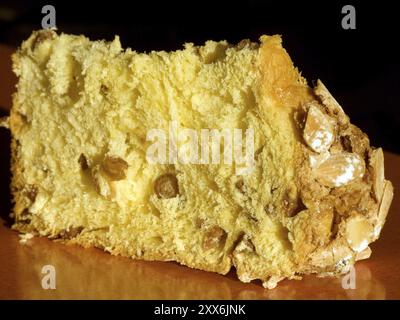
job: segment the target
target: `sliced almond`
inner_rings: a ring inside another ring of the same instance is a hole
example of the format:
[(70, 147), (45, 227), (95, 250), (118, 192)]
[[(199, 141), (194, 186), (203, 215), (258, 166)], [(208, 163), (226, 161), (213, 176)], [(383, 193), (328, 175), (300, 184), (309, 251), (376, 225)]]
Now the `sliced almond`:
[(379, 236), (382, 228), (384, 224), (391, 204), (393, 197), (393, 186), (391, 182), (386, 180), (384, 184), (384, 189), (382, 198), (379, 206), (377, 218), (377, 221), (374, 228), (374, 239), (372, 240), (376, 240)]
[(112, 187), (111, 182), (109, 178), (102, 169), (100, 165), (97, 165), (92, 168), (91, 172), (92, 178), (93, 178), (96, 190), (99, 194), (107, 199), (111, 199), (114, 195), (114, 191)]
[(362, 251), (357, 253), (356, 256), (356, 261), (368, 259), (371, 255), (372, 251), (368, 245), (367, 248)]
[(348, 261), (352, 256), (353, 252), (348, 246), (344, 239), (339, 239), (341, 240), (334, 241), (329, 245), (325, 247), (320, 247), (316, 250), (311, 253), (308, 257), (308, 259), (311, 265), (321, 268), (326, 268), (333, 265), (337, 264), (342, 261)]
[(372, 239), (373, 232), (373, 228), (370, 222), (364, 217), (359, 215), (349, 218), (346, 224), (346, 239), (351, 249), (357, 252), (361, 252), (365, 250), (368, 246)]
[(365, 166), (364, 161), (361, 157), (356, 154), (344, 152), (330, 155), (327, 159), (316, 165), (313, 171), (315, 176), (316, 180), (322, 184), (328, 187), (339, 187), (345, 185), (358, 178), (362, 178), (365, 172)]
[(381, 148), (377, 149), (376, 149), (371, 152), (370, 161), (370, 166), (372, 170), (373, 188), (374, 194), (377, 201), (378, 201), (382, 198), (384, 187), (385, 182), (384, 177), (384, 157), (383, 152)]
[(311, 168), (315, 168), (317, 167), (327, 160), (331, 156), (330, 152), (323, 152), (325, 153), (317, 154), (311, 154), (309, 157), (309, 163)]
[(331, 94), (322, 82), (322, 81), (318, 79), (316, 87), (314, 89), (315, 94), (319, 97), (321, 101), (328, 110), (334, 114), (338, 116), (339, 123), (343, 125), (349, 123), (349, 119), (348, 117), (344, 112), (342, 108), (336, 100)]
[(309, 147), (316, 152), (320, 153), (328, 151), (334, 140), (334, 126), (331, 120), (328, 115), (324, 114), (316, 105), (311, 105), (309, 108), (303, 134), (304, 139)]

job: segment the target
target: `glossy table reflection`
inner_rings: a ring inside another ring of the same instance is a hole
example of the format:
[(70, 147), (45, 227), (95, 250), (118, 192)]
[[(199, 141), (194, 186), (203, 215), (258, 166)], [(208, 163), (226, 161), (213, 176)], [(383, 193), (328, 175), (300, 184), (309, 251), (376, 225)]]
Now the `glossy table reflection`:
[[(19, 244), (19, 236), (2, 225), (0, 232), (0, 260), (0, 299), (7, 299), (382, 299), (399, 297), (398, 277), (392, 264), (395, 259), (376, 253), (371, 260), (358, 263), (356, 269), (356, 290), (344, 290), (341, 286), (341, 278), (317, 278), (309, 275), (301, 281), (282, 281), (275, 290), (264, 289), (259, 282), (244, 284), (238, 281), (234, 273), (224, 276), (187, 268), (174, 263), (135, 261), (125, 258), (111, 256), (96, 249), (85, 249), (74, 246), (66, 246), (43, 239), (33, 239), (24, 244)], [(54, 266), (56, 271), (56, 290), (44, 290), (41, 286), (42, 276), (42, 267), (49, 264)], [(389, 251), (383, 250), (387, 255)]]
[[(341, 285), (342, 278), (318, 278), (314, 276), (305, 276), (302, 281), (285, 280), (272, 290), (263, 289), (260, 282), (244, 284), (237, 279), (233, 271), (226, 276), (195, 270), (173, 263), (136, 261), (126, 258), (112, 256), (97, 249), (85, 249), (72, 245), (67, 246), (41, 238), (29, 239), (26, 244), (21, 244), (18, 234), (10, 229), (4, 220), (7, 216), (10, 209), (5, 196), (8, 184), (8, 166), (9, 150), (7, 146), (9, 137), (5, 129), (0, 129), (1, 145), (1, 166), (0, 170), (2, 199), (0, 206), (0, 243), (0, 299), (400, 299), (400, 277), (399, 273), (400, 257), (400, 218), (399, 214), (400, 204), (396, 193), (400, 186), (400, 156), (385, 152), (386, 176), (394, 183), (395, 195), (388, 219), (380, 239), (370, 247), (373, 251), (371, 259), (356, 263), (356, 290), (344, 290)], [(13, 50), (0, 46), (0, 106), (8, 108), (14, 79), (10, 71), (9, 54)], [(46, 265), (54, 265), (56, 272), (56, 290), (45, 290), (41, 288), (42, 267)]]

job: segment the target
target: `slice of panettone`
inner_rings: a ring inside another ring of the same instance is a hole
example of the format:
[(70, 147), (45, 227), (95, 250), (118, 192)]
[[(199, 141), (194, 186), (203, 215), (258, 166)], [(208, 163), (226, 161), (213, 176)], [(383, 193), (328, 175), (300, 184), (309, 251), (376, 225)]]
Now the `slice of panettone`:
[(319, 80), (312, 90), (300, 74), (283, 48), (280, 36), (261, 36), (259, 44), (243, 41), (234, 47), (223, 41), (207, 41), (202, 47), (187, 43), (184, 49), (173, 52), (138, 53), (129, 49), (123, 50), (117, 36), (113, 42), (91, 41), (82, 36), (59, 34), (49, 29), (33, 33), (13, 57), (15, 71), (19, 80), (9, 120), (12, 137), (12, 191), (14, 198), (14, 228), (21, 232), (104, 249), (110, 253), (146, 260), (176, 261), (190, 267), (225, 274), (234, 266), (241, 281), (260, 279), (270, 289), (283, 278), (296, 279), (309, 272), (325, 275), (344, 273), (356, 260), (370, 256), (369, 243), (379, 238), (393, 195), (393, 185), (384, 178), (383, 150), (372, 148), (366, 135), (350, 122), (343, 110)]

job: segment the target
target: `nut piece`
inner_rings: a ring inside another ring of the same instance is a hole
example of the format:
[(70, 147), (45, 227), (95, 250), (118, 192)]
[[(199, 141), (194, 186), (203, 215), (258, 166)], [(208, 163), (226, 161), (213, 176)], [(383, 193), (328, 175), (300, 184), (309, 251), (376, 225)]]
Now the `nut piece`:
[(207, 250), (215, 248), (219, 248), (222, 247), (225, 243), (227, 235), (226, 233), (221, 227), (217, 226), (212, 226), (212, 227), (208, 229), (203, 240), (203, 247), (206, 251)]
[(373, 227), (367, 219), (362, 216), (356, 216), (351, 218), (347, 221), (345, 235), (346, 233), (346, 239), (351, 249), (359, 253), (363, 251), (367, 248), (370, 241), (371, 241), (371, 237), (373, 233)]
[(95, 186), (97, 192), (101, 195), (107, 199), (111, 199), (114, 195), (114, 191), (110, 183), (108, 176), (106, 176), (100, 165), (97, 165), (92, 168), (91, 173)]
[(391, 182), (389, 181), (385, 181), (383, 194), (379, 207), (377, 219), (374, 229), (374, 239), (372, 240), (376, 240), (379, 236), (382, 228), (385, 222), (393, 197), (393, 186)]
[(371, 152), (370, 161), (370, 166), (372, 170), (373, 188), (374, 194), (377, 201), (378, 201), (382, 198), (384, 187), (385, 182), (384, 177), (384, 157), (383, 152), (381, 148), (377, 149), (376, 149)]
[(107, 96), (109, 94), (109, 90), (108, 86), (107, 86), (103, 84), (101, 84), (100, 89), (100, 93), (105, 96)]
[(323, 247), (318, 248), (309, 255), (309, 259), (310, 264), (316, 267), (325, 269), (331, 267), (332, 265), (336, 265), (334, 269), (338, 268), (343, 267), (343, 263), (338, 264), (338, 262), (346, 261), (351, 257), (353, 253), (351, 249), (347, 245), (346, 247), (346, 243), (343, 238), (343, 244), (337, 241), (333, 241), (330, 245)]
[(309, 147), (316, 152), (320, 153), (328, 151), (334, 140), (334, 126), (331, 119), (325, 114), (315, 105), (311, 105), (308, 111), (307, 117), (303, 134), (303, 137)]
[(118, 157), (111, 156), (107, 155), (104, 159), (102, 164), (102, 168), (108, 177), (113, 181), (117, 181), (122, 180), (126, 178), (126, 171), (128, 167), (128, 163), (124, 160)]
[(339, 187), (345, 185), (358, 178), (362, 178), (365, 172), (365, 166), (364, 162), (362, 158), (356, 154), (344, 152), (330, 155), (325, 161), (323, 161), (314, 168), (314, 174), (317, 181), (326, 186), (331, 188), (335, 187)]
[(59, 234), (59, 237), (63, 239), (71, 239), (76, 237), (82, 232), (84, 228), (81, 226), (77, 227), (71, 227), (66, 230), (62, 230)]
[(357, 261), (362, 260), (368, 259), (371, 255), (372, 251), (368, 245), (367, 248), (362, 251), (357, 253), (356, 256), (355, 260)]
[(168, 173), (170, 174), (165, 174), (157, 178), (154, 184), (154, 188), (155, 192), (156, 193), (158, 198), (168, 199), (171, 198), (175, 198), (179, 193), (179, 188), (177, 179), (175, 175)]
[(319, 97), (324, 106), (333, 114), (337, 115), (338, 120), (341, 125), (345, 125), (349, 123), (349, 119), (348, 117), (344, 112), (342, 108), (336, 100), (330, 93), (321, 80), (320, 81), (318, 78), (316, 87), (314, 89), (315, 94)]

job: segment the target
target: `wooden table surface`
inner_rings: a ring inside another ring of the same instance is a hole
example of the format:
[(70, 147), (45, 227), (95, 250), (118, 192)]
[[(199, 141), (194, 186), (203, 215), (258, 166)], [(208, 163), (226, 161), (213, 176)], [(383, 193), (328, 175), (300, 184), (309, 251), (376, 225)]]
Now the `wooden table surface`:
[[(400, 299), (400, 217), (399, 213), (400, 207), (399, 199), (395, 192), (400, 189), (400, 156), (385, 151), (386, 175), (394, 184), (395, 196), (381, 238), (370, 246), (373, 252), (371, 258), (356, 264), (356, 289), (342, 289), (342, 278), (318, 278), (314, 276), (305, 276), (302, 281), (285, 280), (272, 290), (264, 289), (259, 281), (248, 284), (241, 283), (232, 272), (226, 276), (192, 269), (173, 263), (136, 261), (126, 258), (112, 256), (97, 249), (85, 249), (72, 245), (64, 245), (41, 238), (34, 238), (24, 244), (20, 243), (18, 234), (10, 229), (5, 220), (0, 220), (0, 299)], [(9, 108), (15, 79), (10, 70), (10, 54), (13, 50), (0, 45), (0, 107)], [(41, 270), (46, 265), (53, 265), (56, 271), (56, 289), (44, 290), (41, 285), (44, 275)], [(9, 156), (7, 147), (9, 137), (4, 128), (0, 129), (2, 157), (1, 177), (6, 177), (9, 169), (7, 164)], [(2, 201), (0, 208), (0, 217), (6, 217), (10, 209), (6, 201)], [(1, 183), (5, 189), (9, 182), (4, 178)]]

